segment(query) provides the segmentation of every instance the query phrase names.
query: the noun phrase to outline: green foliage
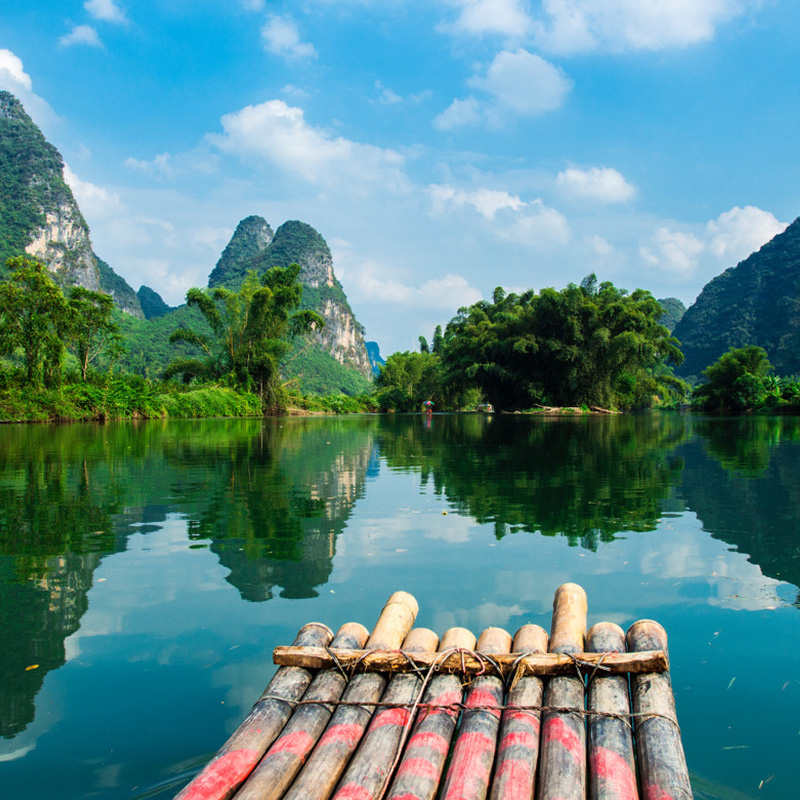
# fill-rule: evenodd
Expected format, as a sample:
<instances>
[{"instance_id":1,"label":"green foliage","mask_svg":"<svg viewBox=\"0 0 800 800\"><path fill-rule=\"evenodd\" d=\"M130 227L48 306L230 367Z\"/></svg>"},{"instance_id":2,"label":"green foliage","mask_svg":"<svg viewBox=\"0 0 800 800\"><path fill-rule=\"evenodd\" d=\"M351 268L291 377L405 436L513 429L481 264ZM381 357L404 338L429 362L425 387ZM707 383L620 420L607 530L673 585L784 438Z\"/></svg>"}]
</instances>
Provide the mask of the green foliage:
<instances>
[{"instance_id":1,"label":"green foliage","mask_svg":"<svg viewBox=\"0 0 800 800\"><path fill-rule=\"evenodd\" d=\"M273 235L272 229L264 219L258 216L250 216L240 221L232 238L223 251L215 267L209 275L208 283L209 289L221 286L234 290L240 289L254 258L259 255ZM288 266L289 262L282 266Z\"/></svg>"},{"instance_id":2,"label":"green foliage","mask_svg":"<svg viewBox=\"0 0 800 800\"><path fill-rule=\"evenodd\" d=\"M98 270L100 291L111 296L118 306L134 316L144 316L138 296L124 278L117 274L105 261L94 255L94 260Z\"/></svg>"},{"instance_id":3,"label":"green foliage","mask_svg":"<svg viewBox=\"0 0 800 800\"><path fill-rule=\"evenodd\" d=\"M735 267L731 267L708 283L676 327L674 333L681 341L686 360L678 371L683 376L697 376L729 350L755 345L763 347L779 374L800 374L800 220L796 220L788 228Z\"/></svg>"},{"instance_id":4,"label":"green foliage","mask_svg":"<svg viewBox=\"0 0 800 800\"><path fill-rule=\"evenodd\" d=\"M68 307L69 313L67 323L67 347L77 358L84 382L90 364L104 353L113 360L121 354L123 348L118 326L112 321L113 300L109 295L91 291L81 287L73 287L69 292Z\"/></svg>"},{"instance_id":5,"label":"green foliage","mask_svg":"<svg viewBox=\"0 0 800 800\"><path fill-rule=\"evenodd\" d=\"M580 285L570 284L565 290L544 289L537 295L532 291L507 295L498 286L491 302L482 301L462 310L448 325L444 335L444 356L445 383L450 389L478 387L498 410L526 408L539 404L565 406L644 407L684 391L684 384L673 377L668 361L678 364L683 360L677 342L658 321L664 310L648 291L637 290L630 294L608 282L598 284L595 275L588 275Z\"/></svg>"},{"instance_id":6,"label":"green foliage","mask_svg":"<svg viewBox=\"0 0 800 800\"><path fill-rule=\"evenodd\" d=\"M420 410L425 400L431 400L437 410L443 408L445 396L442 380L441 360L439 356L428 352L401 352L390 355L375 382L377 404L381 410L407 411Z\"/></svg>"},{"instance_id":7,"label":"green foliage","mask_svg":"<svg viewBox=\"0 0 800 800\"><path fill-rule=\"evenodd\" d=\"M754 409L764 401L766 394L764 380L772 368L765 350L755 345L741 348L732 348L704 371L707 382L694 389L693 398L697 406L705 410L737 413Z\"/></svg>"},{"instance_id":8,"label":"green foliage","mask_svg":"<svg viewBox=\"0 0 800 800\"><path fill-rule=\"evenodd\" d=\"M171 341L181 341L197 347L203 352L203 358L182 358L175 361L165 371L164 378L182 374L185 382L197 377L209 380L221 380L229 385L257 391L265 409L279 409L285 405L279 370L281 362L289 348L289 339L324 325L324 320L313 311L296 311L301 301L303 287L298 280L300 268L296 263L285 268L275 267L267 271L259 281L255 272L250 272L239 290L235 292L222 287L206 290L191 288L187 294L187 304L200 310L211 330L211 335L189 329L179 329L173 332Z\"/></svg>"},{"instance_id":9,"label":"green foliage","mask_svg":"<svg viewBox=\"0 0 800 800\"><path fill-rule=\"evenodd\" d=\"M142 285L136 294L144 316L147 320L163 316L174 309L167 305L159 294L149 287Z\"/></svg>"},{"instance_id":10,"label":"green foliage","mask_svg":"<svg viewBox=\"0 0 800 800\"><path fill-rule=\"evenodd\" d=\"M371 389L371 382L357 371L341 364L331 355L306 341L298 338L294 343L281 368L281 374L287 386L295 388L304 393L323 395L338 393L350 396L354 396L366 393Z\"/></svg>"},{"instance_id":11,"label":"green foliage","mask_svg":"<svg viewBox=\"0 0 800 800\"><path fill-rule=\"evenodd\" d=\"M0 264L5 263L7 258L22 255L32 235L45 222L45 211L67 201L74 202L71 191L63 179L63 162L56 148L49 144L14 96L5 91L0 91L0 210ZM85 222L79 215L79 223L86 228Z\"/></svg>"},{"instance_id":12,"label":"green foliage","mask_svg":"<svg viewBox=\"0 0 800 800\"><path fill-rule=\"evenodd\" d=\"M61 363L63 356L63 340L68 323L69 310L61 289L53 281L45 266L21 256L7 260L6 266L10 273L8 279L0 283L0 354L11 354L18 348L22 350L28 384L39 385L46 379L51 383L60 376Z\"/></svg>"},{"instance_id":13,"label":"green foliage","mask_svg":"<svg viewBox=\"0 0 800 800\"><path fill-rule=\"evenodd\" d=\"M668 331L672 332L687 310L685 304L677 298L672 297L658 300L664 312L658 322L669 330Z\"/></svg>"}]
</instances>

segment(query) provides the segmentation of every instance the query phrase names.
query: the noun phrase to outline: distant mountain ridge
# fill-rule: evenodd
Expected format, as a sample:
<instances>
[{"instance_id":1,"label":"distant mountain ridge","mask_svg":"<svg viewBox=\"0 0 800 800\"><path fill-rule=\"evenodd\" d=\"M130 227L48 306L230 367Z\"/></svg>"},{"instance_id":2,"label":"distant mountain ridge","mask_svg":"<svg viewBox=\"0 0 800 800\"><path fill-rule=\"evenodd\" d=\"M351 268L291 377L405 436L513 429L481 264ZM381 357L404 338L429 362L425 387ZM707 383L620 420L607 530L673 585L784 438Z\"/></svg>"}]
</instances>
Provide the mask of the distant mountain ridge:
<instances>
[{"instance_id":1,"label":"distant mountain ridge","mask_svg":"<svg viewBox=\"0 0 800 800\"><path fill-rule=\"evenodd\" d=\"M686 360L677 371L684 376L697 376L729 349L754 344L764 348L779 375L800 374L800 217L784 231L736 266L728 269L708 283L674 329L673 335L679 339Z\"/></svg>"},{"instance_id":2,"label":"distant mountain ridge","mask_svg":"<svg viewBox=\"0 0 800 800\"><path fill-rule=\"evenodd\" d=\"M64 179L64 162L58 150L48 142L24 109L19 100L7 91L0 91L0 273L7 258L20 255L29 255L45 264L62 287L78 286L110 294L122 310L137 317L143 316L136 294L123 278L93 252L88 226L69 187Z\"/></svg>"}]
</instances>

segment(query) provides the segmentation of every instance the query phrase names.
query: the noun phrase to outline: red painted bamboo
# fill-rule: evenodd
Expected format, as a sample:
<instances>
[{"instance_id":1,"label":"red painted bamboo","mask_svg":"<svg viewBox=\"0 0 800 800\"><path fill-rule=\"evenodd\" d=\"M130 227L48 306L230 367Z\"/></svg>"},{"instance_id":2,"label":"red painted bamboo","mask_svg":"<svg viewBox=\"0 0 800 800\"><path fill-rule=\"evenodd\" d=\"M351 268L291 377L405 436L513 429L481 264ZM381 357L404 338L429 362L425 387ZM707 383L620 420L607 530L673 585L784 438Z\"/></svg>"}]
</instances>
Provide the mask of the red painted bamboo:
<instances>
[{"instance_id":1,"label":"red painted bamboo","mask_svg":"<svg viewBox=\"0 0 800 800\"><path fill-rule=\"evenodd\" d=\"M303 702L314 701L314 705L299 705L279 736L236 794L236 800L279 800L300 771L306 759L324 730L333 712L333 704L340 699L347 682L345 677L338 669L324 670L316 675L303 697ZM342 626L333 640L332 647L362 647L368 638L368 630L362 625L350 622Z\"/></svg>"},{"instance_id":2,"label":"red painted bamboo","mask_svg":"<svg viewBox=\"0 0 800 800\"><path fill-rule=\"evenodd\" d=\"M309 758L304 768L285 796L287 800L326 800L332 793L362 737L374 710L370 705L340 706L336 710L325 732ZM398 649L412 627L418 610L417 602L411 595L404 592L395 592L388 601L366 645L368 649ZM378 701L387 683L387 678L379 673L361 673L351 678L342 698L343 703L374 703Z\"/></svg>"},{"instance_id":3,"label":"red painted bamboo","mask_svg":"<svg viewBox=\"0 0 800 800\"><path fill-rule=\"evenodd\" d=\"M387 800L432 800L436 795L460 709L447 709L448 704L460 704L462 699L462 688L460 679L456 675L448 674L433 677L423 698L423 704L430 704L436 707L420 712L411 736L407 742L393 782L386 796ZM443 635L439 647L439 654L454 648L475 649L476 641L472 633L462 628L451 628Z\"/></svg>"},{"instance_id":4,"label":"red painted bamboo","mask_svg":"<svg viewBox=\"0 0 800 800\"><path fill-rule=\"evenodd\" d=\"M630 712L630 697L627 676L604 675L599 669L589 681L587 706L588 710L621 717L589 715L587 719L589 770L589 800L638 800L638 793L631 726L627 717ZM599 653L624 651L625 647L625 634L619 626L609 622L602 622L593 626L587 634L587 651Z\"/></svg>"},{"instance_id":5,"label":"red painted bamboo","mask_svg":"<svg viewBox=\"0 0 800 800\"><path fill-rule=\"evenodd\" d=\"M506 700L506 709L503 713L498 743L498 752L490 796L491 800L531 800L534 790L539 748L541 711L515 710L515 707L541 706L543 697L543 681L537 677L522 677L513 683ZM519 629L514 638L513 653L541 653L548 649L548 636L545 630L537 625L528 624Z\"/></svg>"},{"instance_id":6,"label":"red painted bamboo","mask_svg":"<svg viewBox=\"0 0 800 800\"><path fill-rule=\"evenodd\" d=\"M312 678L310 671L297 667L280 667L247 717L202 771L176 796L175 800L228 800L245 779L280 732L292 712L292 702L301 699ZM295 640L295 646L325 646L330 642L333 634L327 626L317 623L309 623L300 630Z\"/></svg>"},{"instance_id":7,"label":"red painted bamboo","mask_svg":"<svg viewBox=\"0 0 800 800\"><path fill-rule=\"evenodd\" d=\"M641 794L643 800L691 800L693 796L676 716L675 705L669 672L633 676L631 680L634 714L654 716L635 717L635 730ZM627 634L628 649L632 651L649 649L653 646L667 650L667 632L657 623L646 619L633 624Z\"/></svg>"},{"instance_id":8,"label":"red painted bamboo","mask_svg":"<svg viewBox=\"0 0 800 800\"><path fill-rule=\"evenodd\" d=\"M542 747L538 788L538 800L585 800L586 792L585 769L586 765L584 711L584 683L577 677L558 676L550 679L545 692L545 707L574 708L580 713L545 711L542 727ZM583 651L586 626L586 594L580 586L568 583L560 586L555 595L550 642L550 650L554 652L575 653Z\"/></svg>"},{"instance_id":9,"label":"red painted bamboo","mask_svg":"<svg viewBox=\"0 0 800 800\"><path fill-rule=\"evenodd\" d=\"M500 678L492 676L482 676L474 679L467 690L463 715L441 796L442 800L484 800L487 794L495 750L504 692L504 684ZM478 640L478 653L508 653L511 645L511 635L499 628L487 628Z\"/></svg>"},{"instance_id":10,"label":"red painted bamboo","mask_svg":"<svg viewBox=\"0 0 800 800\"><path fill-rule=\"evenodd\" d=\"M357 751L350 762L334 796L334 800L373 800L382 793L389 779L403 734L410 717L410 708L422 686L422 678L414 674L401 674L393 677L380 702L405 705L405 708L380 708L373 717L369 727ZM403 644L403 650L410 652L434 652L440 639L433 631L420 628L412 630Z\"/></svg>"}]
</instances>

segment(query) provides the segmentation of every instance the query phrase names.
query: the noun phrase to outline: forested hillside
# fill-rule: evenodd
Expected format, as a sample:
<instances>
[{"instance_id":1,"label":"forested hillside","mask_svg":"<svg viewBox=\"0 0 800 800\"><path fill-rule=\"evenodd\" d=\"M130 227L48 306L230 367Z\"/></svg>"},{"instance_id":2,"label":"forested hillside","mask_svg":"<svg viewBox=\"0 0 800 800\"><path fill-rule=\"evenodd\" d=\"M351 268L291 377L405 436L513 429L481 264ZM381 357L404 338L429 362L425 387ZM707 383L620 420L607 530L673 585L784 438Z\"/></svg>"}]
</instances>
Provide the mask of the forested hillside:
<instances>
[{"instance_id":1,"label":"forested hillside","mask_svg":"<svg viewBox=\"0 0 800 800\"><path fill-rule=\"evenodd\" d=\"M784 231L736 266L730 268L707 284L695 302L687 311L673 332L680 343L686 360L677 372L685 376L697 376L729 349L757 345L765 349L778 375L800 374L800 218Z\"/></svg>"},{"instance_id":2,"label":"forested hillside","mask_svg":"<svg viewBox=\"0 0 800 800\"><path fill-rule=\"evenodd\" d=\"M136 294L123 278L93 252L88 226L64 177L64 162L58 150L48 142L17 99L10 92L0 91L0 274L5 274L5 263L8 258L28 254L48 267L58 284L65 288L77 286L110 294L120 309L135 316L143 316Z\"/></svg>"}]
</instances>

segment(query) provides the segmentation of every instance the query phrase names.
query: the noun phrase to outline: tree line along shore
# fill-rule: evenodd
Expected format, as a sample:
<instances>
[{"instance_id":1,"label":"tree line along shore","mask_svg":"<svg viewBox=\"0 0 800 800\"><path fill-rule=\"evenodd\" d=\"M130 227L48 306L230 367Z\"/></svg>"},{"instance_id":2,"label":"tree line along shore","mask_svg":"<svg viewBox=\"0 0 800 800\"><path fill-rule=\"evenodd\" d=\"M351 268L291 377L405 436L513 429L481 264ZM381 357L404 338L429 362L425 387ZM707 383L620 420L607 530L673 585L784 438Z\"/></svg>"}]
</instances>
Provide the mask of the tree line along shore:
<instances>
[{"instance_id":1,"label":"tree line along shore","mask_svg":"<svg viewBox=\"0 0 800 800\"><path fill-rule=\"evenodd\" d=\"M169 337L175 353L158 377L122 370L119 363L127 348L118 311L108 295L73 286L65 293L41 263L22 256L6 261L6 278L0 282L0 421L67 421L178 417L256 416L290 413L408 412L431 408L437 411L476 410L588 413L691 406L704 411L735 413L760 411L797 413L800 409L800 385L796 378L775 376L764 349L754 345L730 350L703 371L703 380L692 387L673 373L683 359L679 343L661 323L664 309L647 290L627 291L589 275L578 285L518 294L495 289L492 298L461 309L445 327L438 326L430 343L421 336L419 351L390 354L368 393L307 394L282 376L282 366L305 349L325 324L316 312L301 308L303 288L297 264L249 274L239 288L190 289L187 295L191 326L176 328Z\"/></svg>"}]
</instances>

